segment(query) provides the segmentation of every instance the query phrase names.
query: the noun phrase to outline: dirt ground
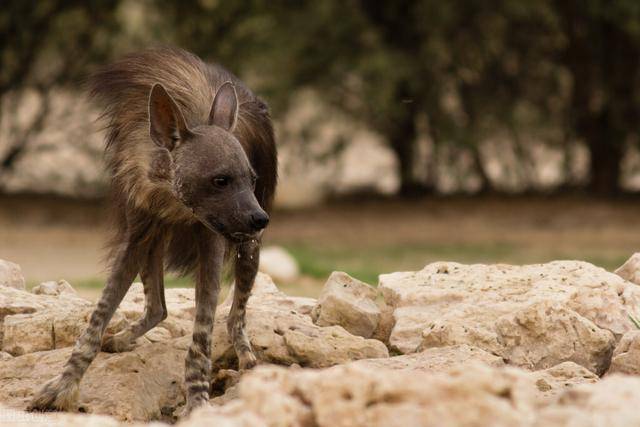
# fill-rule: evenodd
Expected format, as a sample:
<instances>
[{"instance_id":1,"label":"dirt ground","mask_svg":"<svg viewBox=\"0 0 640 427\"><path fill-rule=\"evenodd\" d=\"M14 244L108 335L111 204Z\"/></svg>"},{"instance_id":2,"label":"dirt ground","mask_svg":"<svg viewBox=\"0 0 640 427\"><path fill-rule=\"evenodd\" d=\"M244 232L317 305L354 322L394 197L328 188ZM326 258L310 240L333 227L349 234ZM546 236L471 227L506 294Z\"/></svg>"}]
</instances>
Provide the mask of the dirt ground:
<instances>
[{"instance_id":1,"label":"dirt ground","mask_svg":"<svg viewBox=\"0 0 640 427\"><path fill-rule=\"evenodd\" d=\"M640 249L640 199L628 198L604 200L581 197L494 197L442 198L408 201L391 200L345 201L299 210L275 211L264 243L285 246L299 261L306 278L286 286L299 294L316 294L323 280L330 271L339 268L374 284L379 273L419 268L437 259L469 263L480 262L533 263L557 259L584 259L609 269L618 265L632 253ZM107 234L104 203L100 201L78 201L23 196L0 198L0 258L20 263L29 283L64 278L79 287L98 288L104 276L102 246Z\"/></svg>"}]
</instances>

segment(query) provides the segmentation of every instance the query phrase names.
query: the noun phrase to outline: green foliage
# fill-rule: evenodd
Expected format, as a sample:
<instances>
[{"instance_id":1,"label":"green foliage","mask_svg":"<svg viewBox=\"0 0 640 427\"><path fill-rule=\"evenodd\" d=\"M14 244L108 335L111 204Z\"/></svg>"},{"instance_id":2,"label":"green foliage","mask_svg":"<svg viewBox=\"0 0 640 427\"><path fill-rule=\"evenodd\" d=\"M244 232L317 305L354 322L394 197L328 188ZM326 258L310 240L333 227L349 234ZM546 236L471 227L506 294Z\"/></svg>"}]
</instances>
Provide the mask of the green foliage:
<instances>
[{"instance_id":1,"label":"green foliage","mask_svg":"<svg viewBox=\"0 0 640 427\"><path fill-rule=\"evenodd\" d=\"M398 244L381 246L357 247L352 247L342 244L338 246L327 246L291 244L286 244L286 248L299 263L301 272L305 275L324 280L335 270L345 271L354 277L374 285L378 283L378 275L392 271L413 270L418 270L428 263L445 259L449 259L461 262L478 262L479 258L487 262L504 259L515 250L511 245L501 242L489 242L485 244L446 244L440 243L430 244L425 243L413 244Z\"/></svg>"},{"instance_id":2,"label":"green foliage","mask_svg":"<svg viewBox=\"0 0 640 427\"><path fill-rule=\"evenodd\" d=\"M417 140L426 137L437 146L446 145L470 152L484 188L492 187L479 152L484 141L499 134L508 134L517 146L523 135L533 135L549 144L565 146L577 140L585 141L594 159L591 165L592 189L605 192L617 189L623 143L637 137L636 125L640 115L640 3L635 0L500 0L489 2L481 0L318 1L256 0L229 2L217 0L146 0L96 1L46 0L35 3L11 1L0 12L0 94L22 85L47 85L76 82L96 65L124 52L159 43L178 44L210 60L220 61L247 80L268 100L277 116L291 108L292 93L304 88L314 90L321 100L382 135L399 159L403 189L430 185L416 174Z\"/></svg>"},{"instance_id":3,"label":"green foliage","mask_svg":"<svg viewBox=\"0 0 640 427\"><path fill-rule=\"evenodd\" d=\"M483 141L504 132L518 144L523 135L533 135L549 144L562 145L578 139L585 140L596 160L592 164L592 186L605 192L617 189L621 154L617 147L636 133L633 121L638 118L636 79L640 24L639 3L631 0L608 1L600 0L559 2L523 0L453 0L445 3L427 0L329 2L253 1L243 6L213 1L164 4L180 42L204 56L218 58L245 74L256 76L257 85L279 112L286 111L293 90L312 87L324 101L381 134L399 158L403 189L424 185L416 175L416 145L419 137L427 137L437 145L446 144L471 153L485 189L491 186L479 152ZM605 99L601 111L591 111L600 98Z\"/></svg>"},{"instance_id":4,"label":"green foliage","mask_svg":"<svg viewBox=\"0 0 640 427\"><path fill-rule=\"evenodd\" d=\"M26 85L47 87L72 82L77 83L85 75L90 64L105 61L110 57L118 28L114 13L118 2L102 1L44 0L36 2L22 1L9 1L4 3L0 11L0 96L13 89L18 89Z\"/></svg>"}]
</instances>

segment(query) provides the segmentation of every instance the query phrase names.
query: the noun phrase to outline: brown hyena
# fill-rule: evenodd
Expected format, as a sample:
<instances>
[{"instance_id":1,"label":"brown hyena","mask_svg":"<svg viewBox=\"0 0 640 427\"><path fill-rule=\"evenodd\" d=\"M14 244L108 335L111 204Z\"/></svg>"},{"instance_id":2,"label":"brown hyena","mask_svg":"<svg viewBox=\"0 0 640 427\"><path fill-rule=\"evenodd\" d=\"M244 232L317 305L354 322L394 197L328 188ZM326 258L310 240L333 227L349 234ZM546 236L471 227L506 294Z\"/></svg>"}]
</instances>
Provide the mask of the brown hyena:
<instances>
[{"instance_id":1,"label":"brown hyena","mask_svg":"<svg viewBox=\"0 0 640 427\"><path fill-rule=\"evenodd\" d=\"M86 329L78 340L61 374L43 386L28 406L32 410L72 410L76 405L79 381L99 350L117 352L131 350L136 339L167 317L163 280L164 266L184 274L193 273L195 277L196 310L192 341L186 359L187 412L207 401L211 366L210 357L211 336L220 283L221 269L226 258L235 264L235 289L228 321L228 330L242 369L255 366L256 359L245 331L245 308L258 268L260 237L269 220L268 212L274 195L277 177L276 151L271 120L265 103L258 98L238 79L220 66L206 64L194 55L178 49L159 48L128 56L94 75L90 82L91 95L102 103L107 124L106 158L111 177L112 210L114 214L114 235L110 248L110 273L102 295ZM111 336L103 336L105 328L138 273L144 285L145 310L141 318L127 329Z\"/></svg>"}]
</instances>

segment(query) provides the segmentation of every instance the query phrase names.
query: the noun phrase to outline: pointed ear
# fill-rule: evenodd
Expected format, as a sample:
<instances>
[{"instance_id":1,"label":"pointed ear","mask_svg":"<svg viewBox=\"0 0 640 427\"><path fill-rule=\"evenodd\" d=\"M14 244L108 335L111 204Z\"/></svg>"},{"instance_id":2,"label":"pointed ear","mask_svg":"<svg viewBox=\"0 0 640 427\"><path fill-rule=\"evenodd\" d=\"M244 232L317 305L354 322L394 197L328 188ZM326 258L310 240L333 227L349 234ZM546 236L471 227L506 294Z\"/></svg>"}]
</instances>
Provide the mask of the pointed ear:
<instances>
[{"instance_id":1,"label":"pointed ear","mask_svg":"<svg viewBox=\"0 0 640 427\"><path fill-rule=\"evenodd\" d=\"M210 112L208 121L209 125L215 125L232 132L236 125L238 113L238 100L236 91L234 85L229 81L227 81L218 89L214 98Z\"/></svg>"},{"instance_id":2,"label":"pointed ear","mask_svg":"<svg viewBox=\"0 0 640 427\"><path fill-rule=\"evenodd\" d=\"M190 133L188 129L183 115L177 104L161 84L154 84L149 95L149 107L150 137L158 146L166 148L170 151L177 147Z\"/></svg>"}]
</instances>

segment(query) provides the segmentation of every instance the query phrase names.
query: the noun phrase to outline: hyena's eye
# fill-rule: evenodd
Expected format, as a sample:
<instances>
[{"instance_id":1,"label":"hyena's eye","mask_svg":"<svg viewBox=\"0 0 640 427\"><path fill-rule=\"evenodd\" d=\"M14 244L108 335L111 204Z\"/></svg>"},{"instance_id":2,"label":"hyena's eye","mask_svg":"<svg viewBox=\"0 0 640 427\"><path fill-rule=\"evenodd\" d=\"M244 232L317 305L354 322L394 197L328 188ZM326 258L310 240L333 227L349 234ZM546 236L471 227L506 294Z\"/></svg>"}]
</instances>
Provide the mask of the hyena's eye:
<instances>
[{"instance_id":1,"label":"hyena's eye","mask_svg":"<svg viewBox=\"0 0 640 427\"><path fill-rule=\"evenodd\" d=\"M226 175L221 175L214 177L212 180L213 185L218 188L224 188L228 186L231 182L231 177Z\"/></svg>"}]
</instances>

